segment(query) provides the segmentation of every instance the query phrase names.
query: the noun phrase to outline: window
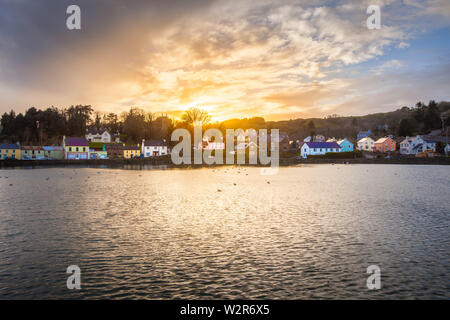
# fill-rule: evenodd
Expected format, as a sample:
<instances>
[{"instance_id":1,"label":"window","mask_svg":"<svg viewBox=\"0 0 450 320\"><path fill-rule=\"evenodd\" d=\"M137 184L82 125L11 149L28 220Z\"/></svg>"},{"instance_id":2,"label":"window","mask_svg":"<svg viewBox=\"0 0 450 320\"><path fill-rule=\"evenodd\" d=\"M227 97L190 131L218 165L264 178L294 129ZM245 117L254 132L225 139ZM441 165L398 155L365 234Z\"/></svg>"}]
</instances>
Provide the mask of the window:
<instances>
[{"instance_id":1,"label":"window","mask_svg":"<svg viewBox=\"0 0 450 320\"><path fill-rule=\"evenodd\" d=\"M77 146L76 149L77 153L79 150L79 148Z\"/></svg>"}]
</instances>

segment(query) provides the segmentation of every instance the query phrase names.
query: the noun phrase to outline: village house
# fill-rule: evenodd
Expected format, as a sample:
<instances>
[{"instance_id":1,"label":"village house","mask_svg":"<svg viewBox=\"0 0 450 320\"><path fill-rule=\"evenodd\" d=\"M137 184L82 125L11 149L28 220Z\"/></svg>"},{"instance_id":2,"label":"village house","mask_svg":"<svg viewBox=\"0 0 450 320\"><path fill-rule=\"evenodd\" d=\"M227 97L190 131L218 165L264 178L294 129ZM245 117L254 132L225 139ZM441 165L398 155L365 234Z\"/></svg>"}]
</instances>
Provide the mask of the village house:
<instances>
[{"instance_id":1,"label":"village house","mask_svg":"<svg viewBox=\"0 0 450 320\"><path fill-rule=\"evenodd\" d=\"M24 160L45 160L45 150L40 146L22 146L21 149L21 159Z\"/></svg>"},{"instance_id":2,"label":"village house","mask_svg":"<svg viewBox=\"0 0 450 320\"><path fill-rule=\"evenodd\" d=\"M60 160L64 159L64 151L63 147L59 146L43 146L44 151L44 155L46 159L51 160Z\"/></svg>"},{"instance_id":3,"label":"village house","mask_svg":"<svg viewBox=\"0 0 450 320\"><path fill-rule=\"evenodd\" d=\"M108 158L111 159L116 159L123 158L123 144L115 143L106 143L105 145L105 149L107 152Z\"/></svg>"},{"instance_id":4,"label":"village house","mask_svg":"<svg viewBox=\"0 0 450 320\"><path fill-rule=\"evenodd\" d=\"M366 137L359 140L358 139L357 146L358 150L367 151L373 152L374 150L375 145L375 141L371 138L370 137Z\"/></svg>"},{"instance_id":5,"label":"village house","mask_svg":"<svg viewBox=\"0 0 450 320\"><path fill-rule=\"evenodd\" d=\"M374 151L379 152L385 153L388 152L394 152L396 149L396 143L392 138L388 137L384 137L379 139L375 142Z\"/></svg>"},{"instance_id":6,"label":"village house","mask_svg":"<svg viewBox=\"0 0 450 320\"><path fill-rule=\"evenodd\" d=\"M21 150L18 144L0 144L0 160L10 159L14 159L21 160Z\"/></svg>"},{"instance_id":7,"label":"village house","mask_svg":"<svg viewBox=\"0 0 450 320\"><path fill-rule=\"evenodd\" d=\"M89 159L108 159L108 155L107 153L105 144L93 142L90 142L89 145Z\"/></svg>"},{"instance_id":8,"label":"village house","mask_svg":"<svg viewBox=\"0 0 450 320\"><path fill-rule=\"evenodd\" d=\"M124 146L123 149L123 156L126 160L127 159L139 158L141 154L141 149L139 145L134 145L136 146L130 145L132 146Z\"/></svg>"},{"instance_id":9,"label":"village house","mask_svg":"<svg viewBox=\"0 0 450 320\"><path fill-rule=\"evenodd\" d=\"M314 136L313 139L314 142L324 142L326 141L326 137L325 136L321 134L318 134Z\"/></svg>"},{"instance_id":10,"label":"village house","mask_svg":"<svg viewBox=\"0 0 450 320\"><path fill-rule=\"evenodd\" d=\"M89 159L89 145L88 141L84 138L72 137L67 137L63 136L63 147L65 155L65 159L74 160L85 160Z\"/></svg>"},{"instance_id":11,"label":"village house","mask_svg":"<svg viewBox=\"0 0 450 320\"><path fill-rule=\"evenodd\" d=\"M354 148L353 144L348 140L344 138L344 139L337 141L338 144L341 148L341 152L353 152Z\"/></svg>"},{"instance_id":12,"label":"village house","mask_svg":"<svg viewBox=\"0 0 450 320\"><path fill-rule=\"evenodd\" d=\"M368 131L360 131L357 135L357 141L359 141L364 138L368 137L372 134L371 130L366 130Z\"/></svg>"},{"instance_id":13,"label":"village house","mask_svg":"<svg viewBox=\"0 0 450 320\"><path fill-rule=\"evenodd\" d=\"M414 155L427 151L436 152L436 143L430 140L426 140L424 139L420 136L415 136L417 137L406 137L400 144L400 153L406 155Z\"/></svg>"},{"instance_id":14,"label":"village house","mask_svg":"<svg viewBox=\"0 0 450 320\"><path fill-rule=\"evenodd\" d=\"M310 155L323 155L327 153L335 152L339 152L341 151L341 147L335 142L304 142L301 147L300 149L300 153L302 158L306 158Z\"/></svg>"},{"instance_id":15,"label":"village house","mask_svg":"<svg viewBox=\"0 0 450 320\"><path fill-rule=\"evenodd\" d=\"M86 130L86 133L85 138L90 142L98 142L109 143L114 142L118 143L120 142L120 138L119 134L111 134L109 131L101 129L99 130L93 128Z\"/></svg>"},{"instance_id":16,"label":"village house","mask_svg":"<svg viewBox=\"0 0 450 320\"><path fill-rule=\"evenodd\" d=\"M146 141L146 139L142 140L141 151L144 157L160 156L167 155L168 153L168 148L166 143L165 140L150 140Z\"/></svg>"}]
</instances>

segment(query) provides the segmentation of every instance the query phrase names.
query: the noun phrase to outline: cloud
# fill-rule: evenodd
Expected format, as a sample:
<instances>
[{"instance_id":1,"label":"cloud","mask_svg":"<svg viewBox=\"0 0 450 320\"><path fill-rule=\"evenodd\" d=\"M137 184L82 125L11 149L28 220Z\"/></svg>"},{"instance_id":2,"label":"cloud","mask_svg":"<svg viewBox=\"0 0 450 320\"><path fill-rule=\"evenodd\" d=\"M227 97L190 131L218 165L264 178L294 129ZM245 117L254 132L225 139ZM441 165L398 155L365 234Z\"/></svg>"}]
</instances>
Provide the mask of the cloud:
<instances>
[{"instance_id":1,"label":"cloud","mask_svg":"<svg viewBox=\"0 0 450 320\"><path fill-rule=\"evenodd\" d=\"M411 39L428 29L430 20L436 16L445 16L448 8L446 1L430 0L424 4L411 0L404 3L397 1L335 1L332 5L325 1L228 1L224 0L158 1L82 0L78 1L82 11L82 30L78 32L65 30L65 9L70 1L5 1L0 4L0 91L2 98L0 110L11 108L21 109L33 105L42 106L57 105L64 106L81 103L91 104L100 110L120 112L131 106L139 106L155 112L162 111L175 114L193 105L207 108L218 119L240 116L259 115L272 118L288 115L317 116L339 107L342 113L357 110L356 96L372 95L372 90L357 92L356 88L363 89L360 81L371 82L372 76L381 76L399 69L405 62L393 58L377 67L361 69L357 80L344 71L388 54L391 47L407 48ZM376 3L382 6L382 30L368 30L365 25L367 5Z\"/></svg>"}]
</instances>

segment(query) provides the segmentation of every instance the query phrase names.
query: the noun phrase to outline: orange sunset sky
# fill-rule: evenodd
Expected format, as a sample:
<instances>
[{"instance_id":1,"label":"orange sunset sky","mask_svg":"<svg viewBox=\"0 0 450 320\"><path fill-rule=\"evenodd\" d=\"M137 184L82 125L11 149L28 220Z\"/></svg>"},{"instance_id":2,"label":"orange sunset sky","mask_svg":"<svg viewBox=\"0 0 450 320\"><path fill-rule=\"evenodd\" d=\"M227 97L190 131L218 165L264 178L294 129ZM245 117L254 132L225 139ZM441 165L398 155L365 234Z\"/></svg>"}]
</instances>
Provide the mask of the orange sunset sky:
<instances>
[{"instance_id":1,"label":"orange sunset sky","mask_svg":"<svg viewBox=\"0 0 450 320\"><path fill-rule=\"evenodd\" d=\"M13 110L22 111L31 106L42 108L50 106L65 107L75 104L89 104L99 111L120 113L133 105L156 113L167 113L176 117L186 109L196 106L211 112L214 121L238 117L262 116L269 120L325 116L329 114L358 115L391 110L404 105L412 105L419 101L448 99L450 91L450 31L450 4L448 0L406 1L265 1L208 1L204 0L182 1L64 1L1 1L0 11L0 112ZM66 9L69 4L79 4L82 15L82 30L70 31L65 27ZM382 11L382 29L369 31L366 26L368 4L379 4Z\"/></svg>"}]
</instances>

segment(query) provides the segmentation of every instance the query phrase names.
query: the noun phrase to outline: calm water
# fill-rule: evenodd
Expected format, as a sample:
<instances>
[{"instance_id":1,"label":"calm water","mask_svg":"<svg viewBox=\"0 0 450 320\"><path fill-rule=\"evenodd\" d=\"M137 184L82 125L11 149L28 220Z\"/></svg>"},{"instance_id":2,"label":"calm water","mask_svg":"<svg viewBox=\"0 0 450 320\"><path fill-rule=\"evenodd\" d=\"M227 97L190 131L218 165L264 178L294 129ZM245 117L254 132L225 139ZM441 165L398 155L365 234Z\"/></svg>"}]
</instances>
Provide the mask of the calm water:
<instances>
[{"instance_id":1,"label":"calm water","mask_svg":"<svg viewBox=\"0 0 450 320\"><path fill-rule=\"evenodd\" d=\"M275 176L260 176L258 168L231 168L184 170L138 170L79 168L0 170L0 298L30 298L34 299L63 298L128 298L149 299L194 298L210 299L247 298L293 299L308 298L450 298L450 166L365 165L314 165L283 168ZM374 263L381 268L382 289L370 292L366 286L366 267ZM66 267L78 264L82 273L82 289L78 291L66 289Z\"/></svg>"}]
</instances>

